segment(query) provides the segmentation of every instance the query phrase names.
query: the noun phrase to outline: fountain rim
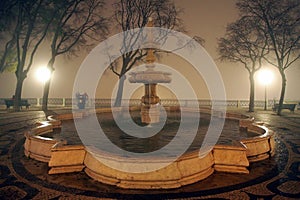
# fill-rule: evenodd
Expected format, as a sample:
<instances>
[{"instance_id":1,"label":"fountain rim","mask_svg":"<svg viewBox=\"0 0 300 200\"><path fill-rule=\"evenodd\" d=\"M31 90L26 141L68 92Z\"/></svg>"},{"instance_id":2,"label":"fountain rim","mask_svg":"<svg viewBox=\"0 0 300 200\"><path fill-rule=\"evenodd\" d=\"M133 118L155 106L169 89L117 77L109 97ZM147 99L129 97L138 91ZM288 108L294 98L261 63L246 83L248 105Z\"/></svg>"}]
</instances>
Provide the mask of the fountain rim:
<instances>
[{"instance_id":1,"label":"fountain rim","mask_svg":"<svg viewBox=\"0 0 300 200\"><path fill-rule=\"evenodd\" d=\"M124 107L114 107L112 108L105 108L87 109L83 111L79 110L76 112L64 114L51 115L47 117L47 121L41 121L36 123L37 126L30 130L25 132L24 135L27 137L33 137L41 140L50 141L54 143L53 147L65 145L72 146L67 144L67 140L58 140L44 136L42 135L51 132L56 128L60 128L62 124L62 121L67 120L86 117L92 114L96 114L101 113L110 112L112 109L117 112L121 112ZM264 140L266 138L272 137L275 133L269 129L260 122L255 123L254 118L247 115L227 112L225 117L220 113L212 113L212 109L204 107L197 109L197 108L194 109L182 107L180 109L187 113L200 112L201 109L203 113L214 115L217 117L224 117L227 119L238 120L240 128L249 130L246 130L257 134L253 137L245 138L239 141L236 141L235 145L216 144L215 146L222 147L230 149L240 149L247 148L244 143L250 143L254 141ZM193 154L196 152L200 153L200 149L182 153L184 154L177 159L180 159L183 155ZM177 109L177 106L169 106L165 109L173 111ZM118 157L117 154L102 151L101 153L112 155ZM132 106L131 109L134 110L139 109L139 106ZM119 156L122 158L131 159L131 158L123 157ZM147 158L160 158L158 157L149 157ZM168 159L168 157L164 157L164 159ZM134 160L137 158L132 158Z\"/></svg>"},{"instance_id":2,"label":"fountain rim","mask_svg":"<svg viewBox=\"0 0 300 200\"><path fill-rule=\"evenodd\" d=\"M168 165L155 171L147 171L147 168L168 161L167 158L155 158L145 160L137 159L120 158L113 154L105 155L99 154L107 161L116 163L119 165L129 165L136 164L146 169L146 171L137 173L118 170L102 163L83 145L68 145L66 140L58 141L54 139L43 137L43 134L51 132L56 128L60 128L62 120L81 118L97 112L110 112L112 108L102 108L65 114L49 116L47 121L40 122L32 129L24 133L26 139L24 145L24 152L25 156L44 162L47 162L50 169L47 173L54 174L80 172L84 170L86 174L96 181L126 189L166 189L177 188L203 180L212 174L216 171L234 173L242 173L246 174L250 173L248 169L250 163L266 159L274 155L275 149L274 132L270 130L261 123L255 123L254 118L240 114L228 113L224 116L223 113L213 112L213 115L239 120L239 126L260 135L239 142L237 146L229 145L216 145L205 155L201 157L198 150L186 152L176 160ZM191 112L196 111L189 108L183 108ZM113 109L121 111L121 107ZM207 111L212 112L208 108Z\"/></svg>"}]
</instances>

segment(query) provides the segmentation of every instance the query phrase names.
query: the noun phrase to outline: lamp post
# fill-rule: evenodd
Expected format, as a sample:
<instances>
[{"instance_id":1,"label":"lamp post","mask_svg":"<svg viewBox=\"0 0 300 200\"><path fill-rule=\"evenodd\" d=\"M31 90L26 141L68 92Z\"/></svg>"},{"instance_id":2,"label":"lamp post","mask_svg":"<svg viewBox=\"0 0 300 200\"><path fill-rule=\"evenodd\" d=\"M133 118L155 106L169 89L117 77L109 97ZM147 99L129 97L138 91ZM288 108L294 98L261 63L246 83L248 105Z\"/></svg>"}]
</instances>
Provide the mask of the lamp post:
<instances>
[{"instance_id":1,"label":"lamp post","mask_svg":"<svg viewBox=\"0 0 300 200\"><path fill-rule=\"evenodd\" d=\"M45 66L43 66L39 67L36 71L36 76L37 80L43 84L43 87L45 83L50 79L51 75L51 71ZM40 105L39 98L37 101L37 105L39 106Z\"/></svg>"},{"instance_id":2,"label":"lamp post","mask_svg":"<svg viewBox=\"0 0 300 200\"><path fill-rule=\"evenodd\" d=\"M261 83L264 87L264 110L267 110L267 86L272 82L273 78L273 74L270 70L266 69L261 69L258 74L258 78Z\"/></svg>"}]
</instances>

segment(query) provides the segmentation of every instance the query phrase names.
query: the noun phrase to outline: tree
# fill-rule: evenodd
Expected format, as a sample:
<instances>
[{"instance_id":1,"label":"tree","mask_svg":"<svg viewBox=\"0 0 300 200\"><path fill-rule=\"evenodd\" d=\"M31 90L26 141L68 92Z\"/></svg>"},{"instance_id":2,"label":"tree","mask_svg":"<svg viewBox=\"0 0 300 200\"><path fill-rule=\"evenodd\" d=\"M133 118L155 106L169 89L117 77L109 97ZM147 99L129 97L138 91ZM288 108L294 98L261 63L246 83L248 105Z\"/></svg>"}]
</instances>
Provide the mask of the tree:
<instances>
[{"instance_id":1,"label":"tree","mask_svg":"<svg viewBox=\"0 0 300 200\"><path fill-rule=\"evenodd\" d=\"M136 28L141 28L145 27L147 23L149 18L152 17L155 23L154 26L161 27L169 29L173 29L177 28L182 31L183 29L181 21L178 17L180 10L175 7L174 3L169 0L162 1L160 0L120 0L114 4L115 13L114 18L117 24L117 28L124 32ZM120 50L122 55L120 59L116 61L111 63L110 68L114 74L118 75L119 81L117 95L114 106L120 106L123 93L124 82L126 78L125 74L139 61L146 55L146 52L141 49L129 51L134 44L134 40L131 44L130 40L131 34L124 34L124 43Z\"/></svg>"},{"instance_id":2,"label":"tree","mask_svg":"<svg viewBox=\"0 0 300 200\"><path fill-rule=\"evenodd\" d=\"M10 67L13 67L17 80L15 92L14 110L19 112L19 104L21 97L23 83L32 65L35 53L36 53L38 48L44 39L48 30L49 26L53 20L54 14L50 15L49 14L47 9L49 5L49 1L43 0L32 1L28 0L21 1L12 1L5 6L11 10L5 12L16 14L14 15L16 16L10 15L13 18L5 17L10 20L5 24L9 27L7 29L3 29L6 34L10 32L10 37L7 36L1 39L6 40L4 49L1 55L0 69L3 71Z\"/></svg>"},{"instance_id":3,"label":"tree","mask_svg":"<svg viewBox=\"0 0 300 200\"><path fill-rule=\"evenodd\" d=\"M12 1L0 1L0 32L5 31L10 27L12 22L15 18L15 9L12 9L16 6L17 2L16 0L15 1L11 0Z\"/></svg>"},{"instance_id":4,"label":"tree","mask_svg":"<svg viewBox=\"0 0 300 200\"><path fill-rule=\"evenodd\" d=\"M92 45L93 41L98 40L104 37L107 33L106 20L101 14L103 11L103 0L69 0L65 1L53 1L53 11L56 12L57 11L55 18L52 23L51 26L50 36L51 40L51 55L47 65L52 74L55 69L54 66L55 60L57 56L69 53L73 54L82 47L88 47ZM45 83L43 94L42 110L47 110L47 106L49 91L50 90L51 78Z\"/></svg>"},{"instance_id":5,"label":"tree","mask_svg":"<svg viewBox=\"0 0 300 200\"><path fill-rule=\"evenodd\" d=\"M267 43L265 37L259 29L256 28L257 20L252 19L248 18L242 18L227 26L226 34L225 37L219 39L219 45L218 49L221 60L227 60L231 62L237 62L241 63L245 68L249 74L250 87L249 106L248 112L254 112L254 103L255 95L254 97L255 85L254 76L256 72L260 69L262 65L262 61L263 57L267 54Z\"/></svg>"},{"instance_id":6,"label":"tree","mask_svg":"<svg viewBox=\"0 0 300 200\"><path fill-rule=\"evenodd\" d=\"M12 28L13 30L13 21L15 21L16 20L15 15L17 5L17 1L1 1L0 4L0 41L7 43L0 50L0 72L7 71L11 69L14 71L16 67L16 62L17 60L15 56L16 52L13 48L15 41L14 37L8 37L8 35L12 35L11 30Z\"/></svg>"},{"instance_id":7,"label":"tree","mask_svg":"<svg viewBox=\"0 0 300 200\"><path fill-rule=\"evenodd\" d=\"M297 0L254 0L250 1L244 0L238 0L237 6L244 17L251 18L255 18L260 21L257 25L266 37L270 53L263 57L266 61L274 66L279 70L282 80L280 98L277 114L281 115L282 106L284 101L285 92L287 79L285 73L286 70L295 63L295 61L299 59L300 55L299 51L300 47L299 41L300 35L300 2Z\"/></svg>"}]
</instances>

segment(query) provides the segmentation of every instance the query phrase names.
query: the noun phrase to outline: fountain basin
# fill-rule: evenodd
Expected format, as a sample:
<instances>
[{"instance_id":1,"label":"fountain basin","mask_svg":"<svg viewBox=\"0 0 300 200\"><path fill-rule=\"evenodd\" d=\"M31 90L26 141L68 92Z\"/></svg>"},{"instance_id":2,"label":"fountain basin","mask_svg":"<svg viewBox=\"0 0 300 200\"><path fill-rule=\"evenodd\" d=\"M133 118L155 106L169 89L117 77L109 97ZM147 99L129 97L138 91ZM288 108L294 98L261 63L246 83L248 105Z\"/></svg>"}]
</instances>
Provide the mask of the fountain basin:
<instances>
[{"instance_id":1,"label":"fountain basin","mask_svg":"<svg viewBox=\"0 0 300 200\"><path fill-rule=\"evenodd\" d=\"M114 156L107 155L100 153L94 154L88 151L83 163L86 165L85 171L89 176L98 181L123 188L145 189L176 188L199 181L207 177L213 173L213 167L214 161L212 153L211 151L203 158L199 158L198 152L186 154L174 162L173 162L165 167L154 171L143 173L130 173L117 170L109 167L105 165L96 158L101 156L101 160L105 159L108 162L115 162L124 165L132 166L133 163L139 167L143 167L147 168L164 163L169 163L169 159L161 159L157 158L141 160L142 159L126 159Z\"/></svg>"},{"instance_id":2,"label":"fountain basin","mask_svg":"<svg viewBox=\"0 0 300 200\"><path fill-rule=\"evenodd\" d=\"M254 119L243 115L232 113L227 113L226 116L222 116L217 112L213 112L213 115L239 121L240 128L257 134L257 136L240 140L228 145L218 144L209 152L202 152L207 154L203 157L199 158L199 151L195 150L184 154L178 159L167 166L156 171L143 173L130 173L117 170L110 167L100 162L96 157L107 160L105 161L124 165L133 163L145 167L170 162L167 158L136 159L132 158L123 158L116 155L105 152L96 151L79 144L68 144L67 140L56 139L48 137L47 134L60 126L62 120L66 120L70 119L83 117L89 115L92 111L88 110L74 114L66 114L49 117L49 121L38 124L37 127L25 133L26 140L24 146L25 156L44 162L48 162L50 169L48 174L55 174L73 172L78 172L84 170L88 176L98 181L123 188L142 189L176 188L203 180L215 171L235 173L249 173L248 169L249 163L265 159L273 155L275 147L274 138L274 133L261 124L254 123ZM96 113L111 112L110 108L96 109ZM181 108L192 113L194 109L188 108ZM201 112L211 113L211 110L201 109ZM173 111L177 108L168 108Z\"/></svg>"}]
</instances>

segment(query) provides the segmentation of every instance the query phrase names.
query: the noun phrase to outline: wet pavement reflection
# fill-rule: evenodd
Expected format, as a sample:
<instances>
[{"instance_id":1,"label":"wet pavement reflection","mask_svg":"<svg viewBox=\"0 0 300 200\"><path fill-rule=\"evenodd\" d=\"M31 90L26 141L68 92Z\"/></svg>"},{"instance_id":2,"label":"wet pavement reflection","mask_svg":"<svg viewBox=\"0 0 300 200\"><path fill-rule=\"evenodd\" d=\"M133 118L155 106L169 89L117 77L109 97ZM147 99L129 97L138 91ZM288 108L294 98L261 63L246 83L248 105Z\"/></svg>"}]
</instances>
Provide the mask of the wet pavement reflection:
<instances>
[{"instance_id":1,"label":"wet pavement reflection","mask_svg":"<svg viewBox=\"0 0 300 200\"><path fill-rule=\"evenodd\" d=\"M57 175L47 175L49 168L46 163L39 162L25 157L23 151L23 147L24 139L23 132L29 128L38 120L45 120L45 115L40 111L24 111L20 113L0 113L0 199L166 199L170 198L191 199L214 199L218 198L225 199L295 199L300 198L300 113L298 110L294 113L288 112L283 112L283 116L277 116L273 111L265 111L259 110L253 113L249 113L241 108L233 111L254 116L257 121L263 121L266 125L276 133L275 138L277 146L275 156L269 159L251 164L249 167L250 174L215 173L203 181L177 189L167 190L125 190L99 183L86 176L85 173L76 173ZM62 113L71 111L58 109L53 112ZM64 128L61 130L73 135L73 131Z\"/></svg>"}]
</instances>

